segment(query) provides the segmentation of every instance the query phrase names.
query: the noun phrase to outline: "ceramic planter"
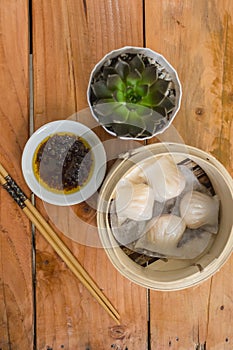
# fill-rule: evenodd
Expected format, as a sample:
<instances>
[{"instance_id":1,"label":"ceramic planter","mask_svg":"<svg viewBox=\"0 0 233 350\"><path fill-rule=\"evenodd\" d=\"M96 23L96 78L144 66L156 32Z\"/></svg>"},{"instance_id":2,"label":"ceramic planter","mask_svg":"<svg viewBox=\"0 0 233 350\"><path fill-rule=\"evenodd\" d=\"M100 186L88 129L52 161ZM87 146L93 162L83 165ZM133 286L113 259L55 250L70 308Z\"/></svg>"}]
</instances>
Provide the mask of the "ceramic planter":
<instances>
[{"instance_id":1,"label":"ceramic planter","mask_svg":"<svg viewBox=\"0 0 233 350\"><path fill-rule=\"evenodd\" d=\"M96 65L91 73L87 91L87 98L90 109L93 116L103 127L109 134L125 139L145 140L161 133L169 127L180 108L182 92L181 85L176 71L166 59L161 55L147 48L126 46L117 50L112 51L102 58ZM107 92L101 96L96 97L95 86L102 83L103 78L107 81L106 85L112 89L112 99ZM148 70L154 72L152 67L156 67L157 81L155 84L151 76L148 77ZM121 79L114 72L110 79L106 72L111 72L112 66L116 67ZM135 56L139 57L143 62L144 68L140 66L140 62L135 64L131 62ZM133 132L132 129L124 129L126 124L133 125ZM130 72L125 73L129 68L124 63L128 61L130 68ZM124 109L128 113L126 122L124 118ZM158 90L159 95L164 94L161 98L156 96ZM119 62L124 67L119 69ZM108 110L113 108L112 113ZM115 83L118 77L119 82ZM169 87L166 86L169 80ZM114 84L116 84L114 92Z\"/></svg>"}]
</instances>

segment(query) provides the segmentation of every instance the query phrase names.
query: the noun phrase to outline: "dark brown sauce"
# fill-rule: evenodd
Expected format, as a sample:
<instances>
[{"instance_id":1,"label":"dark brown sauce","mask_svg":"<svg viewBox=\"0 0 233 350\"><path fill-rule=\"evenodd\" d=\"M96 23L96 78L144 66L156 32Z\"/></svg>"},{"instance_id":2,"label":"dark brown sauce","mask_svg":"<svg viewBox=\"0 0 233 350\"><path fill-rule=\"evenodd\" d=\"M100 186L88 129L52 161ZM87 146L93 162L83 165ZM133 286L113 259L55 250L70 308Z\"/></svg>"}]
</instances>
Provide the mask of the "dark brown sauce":
<instances>
[{"instance_id":1,"label":"dark brown sauce","mask_svg":"<svg viewBox=\"0 0 233 350\"><path fill-rule=\"evenodd\" d=\"M93 169L93 155L90 147L86 140L71 133L56 133L44 139L38 146L34 154L33 161L33 167L34 173L39 182L47 189L53 192L61 193L72 193L78 191L87 183L91 176Z\"/></svg>"}]
</instances>

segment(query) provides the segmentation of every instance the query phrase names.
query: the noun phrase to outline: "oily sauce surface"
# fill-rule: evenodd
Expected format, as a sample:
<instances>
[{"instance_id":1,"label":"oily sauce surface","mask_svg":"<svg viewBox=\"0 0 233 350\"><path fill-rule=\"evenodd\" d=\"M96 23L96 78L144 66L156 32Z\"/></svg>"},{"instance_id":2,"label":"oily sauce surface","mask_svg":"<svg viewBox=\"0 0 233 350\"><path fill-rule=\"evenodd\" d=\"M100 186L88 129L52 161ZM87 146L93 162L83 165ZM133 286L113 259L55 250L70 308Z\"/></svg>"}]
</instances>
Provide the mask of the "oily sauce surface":
<instances>
[{"instance_id":1,"label":"oily sauce surface","mask_svg":"<svg viewBox=\"0 0 233 350\"><path fill-rule=\"evenodd\" d=\"M93 169L93 156L90 145L82 138L71 133L65 132L67 133L56 133L44 139L38 146L34 154L33 161L33 168L35 176L45 188L53 192L72 193L81 189L89 180Z\"/></svg>"}]
</instances>

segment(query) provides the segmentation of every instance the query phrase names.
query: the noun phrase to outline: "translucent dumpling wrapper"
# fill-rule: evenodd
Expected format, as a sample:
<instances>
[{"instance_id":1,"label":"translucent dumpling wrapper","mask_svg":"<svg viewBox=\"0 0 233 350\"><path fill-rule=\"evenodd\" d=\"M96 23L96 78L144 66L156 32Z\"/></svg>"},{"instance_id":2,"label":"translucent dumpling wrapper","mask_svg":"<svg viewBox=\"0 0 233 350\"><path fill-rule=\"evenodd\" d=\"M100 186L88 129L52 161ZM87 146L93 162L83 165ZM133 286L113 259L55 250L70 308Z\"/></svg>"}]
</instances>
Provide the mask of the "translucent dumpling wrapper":
<instances>
[{"instance_id":1,"label":"translucent dumpling wrapper","mask_svg":"<svg viewBox=\"0 0 233 350\"><path fill-rule=\"evenodd\" d=\"M193 171L186 166L184 165L178 165L178 168L185 178L186 184L185 182L185 187L183 192L196 191L207 193L208 191L207 189L204 185L200 183L197 177L195 176Z\"/></svg>"},{"instance_id":2,"label":"translucent dumpling wrapper","mask_svg":"<svg viewBox=\"0 0 233 350\"><path fill-rule=\"evenodd\" d=\"M148 167L145 172L149 180L148 180L154 191L155 200L160 201L158 202L163 202L178 196L182 192L185 187L185 179L183 175L180 171L175 162L171 156L164 156L159 159L152 167Z\"/></svg>"},{"instance_id":3,"label":"translucent dumpling wrapper","mask_svg":"<svg viewBox=\"0 0 233 350\"><path fill-rule=\"evenodd\" d=\"M201 254L208 248L212 245L214 239L214 235L209 232L202 230L198 229L194 230L190 229L186 229L185 232L182 237L177 246L176 255L178 257L182 259L193 259L200 255Z\"/></svg>"},{"instance_id":4,"label":"translucent dumpling wrapper","mask_svg":"<svg viewBox=\"0 0 233 350\"><path fill-rule=\"evenodd\" d=\"M147 184L141 183L136 184L129 181L125 179L119 181L116 188L116 197L115 201L116 207L116 211L118 218L118 224L120 225L128 218L137 221L142 221L151 219L153 211L153 205L154 201L153 190Z\"/></svg>"},{"instance_id":5,"label":"translucent dumpling wrapper","mask_svg":"<svg viewBox=\"0 0 233 350\"><path fill-rule=\"evenodd\" d=\"M191 170L187 167L183 165L178 165L178 167L180 171L183 175L185 179L185 187L179 196L178 196L167 201L163 203L160 203L160 207L158 202L155 202L154 206L154 216L158 215L155 211L157 209L162 208L162 214L171 214L175 215L180 216L180 204L181 200L185 194L186 193L192 191L198 191L207 194L212 195L209 191L204 185L200 183L198 179L194 174L192 170Z\"/></svg>"},{"instance_id":6,"label":"translucent dumpling wrapper","mask_svg":"<svg viewBox=\"0 0 233 350\"><path fill-rule=\"evenodd\" d=\"M180 203L180 214L187 226L189 228L193 229L202 228L212 233L217 233L218 231L219 204L219 199L217 195L213 196L208 195L197 191L190 191L185 194Z\"/></svg>"},{"instance_id":7,"label":"translucent dumpling wrapper","mask_svg":"<svg viewBox=\"0 0 233 350\"><path fill-rule=\"evenodd\" d=\"M160 202L156 201L154 203L153 213L153 217L154 217L166 214L172 214L178 216L179 216L179 210L175 210L177 211L175 212L174 208L176 204L176 198L172 198L164 202Z\"/></svg>"},{"instance_id":8,"label":"translucent dumpling wrapper","mask_svg":"<svg viewBox=\"0 0 233 350\"><path fill-rule=\"evenodd\" d=\"M152 256L172 256L176 255L178 243L182 236L186 228L186 224L180 217L173 215L161 215L163 216L153 218L147 225L146 234L137 241L135 245L135 250L142 252L147 253Z\"/></svg>"},{"instance_id":9,"label":"translucent dumpling wrapper","mask_svg":"<svg viewBox=\"0 0 233 350\"><path fill-rule=\"evenodd\" d=\"M120 225L118 223L118 218L116 212L116 204L114 199L111 204L111 210L110 219L112 232L116 240L121 244L130 248L133 248L130 244L138 239L144 234L147 221L138 221L127 219Z\"/></svg>"},{"instance_id":10,"label":"translucent dumpling wrapper","mask_svg":"<svg viewBox=\"0 0 233 350\"><path fill-rule=\"evenodd\" d=\"M133 179L134 182L138 181L143 181L149 184L150 187L152 187L154 194L154 198L156 201L163 202L175 197L179 195L183 190L185 186L185 178L179 169L177 165L171 156L163 156L157 160L154 156L139 165L141 167L136 167L132 173L127 175L129 180Z\"/></svg>"},{"instance_id":11,"label":"translucent dumpling wrapper","mask_svg":"<svg viewBox=\"0 0 233 350\"><path fill-rule=\"evenodd\" d=\"M143 172L143 165L136 165L129 171L128 175L127 173L123 179L125 179L131 182L132 183L138 184L139 183L146 183L146 178Z\"/></svg>"}]
</instances>

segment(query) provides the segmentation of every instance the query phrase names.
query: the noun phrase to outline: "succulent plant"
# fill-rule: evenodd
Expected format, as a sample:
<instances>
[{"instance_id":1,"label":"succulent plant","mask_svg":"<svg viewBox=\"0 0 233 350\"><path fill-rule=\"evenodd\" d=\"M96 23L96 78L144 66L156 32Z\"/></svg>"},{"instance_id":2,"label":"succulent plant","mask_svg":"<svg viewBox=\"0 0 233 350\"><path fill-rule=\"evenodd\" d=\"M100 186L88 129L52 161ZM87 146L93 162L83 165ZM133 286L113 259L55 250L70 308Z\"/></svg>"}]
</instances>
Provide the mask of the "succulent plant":
<instances>
[{"instance_id":1,"label":"succulent plant","mask_svg":"<svg viewBox=\"0 0 233 350\"><path fill-rule=\"evenodd\" d=\"M154 60L141 54L135 54L125 53L106 61L93 77L91 83L90 99L93 111L99 122L106 128L120 137L145 138L151 136L161 129L168 123L170 116L176 105L176 92L171 77L164 67Z\"/></svg>"}]
</instances>

